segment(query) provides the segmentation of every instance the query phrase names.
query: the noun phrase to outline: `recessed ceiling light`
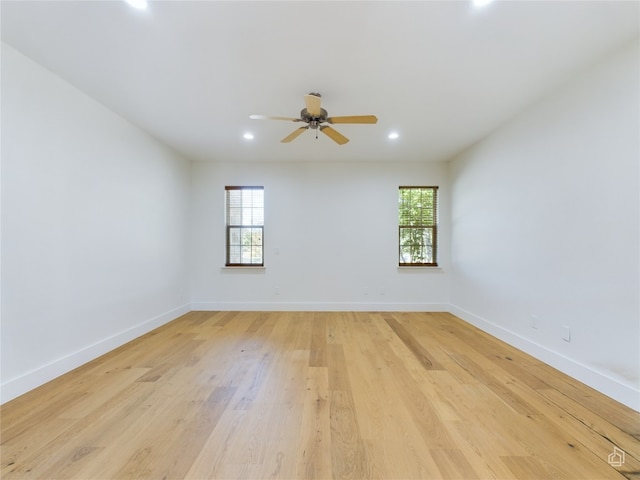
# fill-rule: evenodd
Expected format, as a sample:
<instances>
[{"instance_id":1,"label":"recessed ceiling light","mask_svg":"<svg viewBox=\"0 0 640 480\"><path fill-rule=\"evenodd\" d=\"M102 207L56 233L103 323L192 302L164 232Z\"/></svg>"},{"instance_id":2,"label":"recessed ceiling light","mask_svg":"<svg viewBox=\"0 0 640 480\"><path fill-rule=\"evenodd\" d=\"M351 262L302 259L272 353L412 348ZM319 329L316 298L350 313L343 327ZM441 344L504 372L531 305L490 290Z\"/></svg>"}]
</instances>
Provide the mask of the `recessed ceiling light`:
<instances>
[{"instance_id":1,"label":"recessed ceiling light","mask_svg":"<svg viewBox=\"0 0 640 480\"><path fill-rule=\"evenodd\" d=\"M251 140L254 139L254 135L252 133L248 132L243 135L243 138L247 140Z\"/></svg>"},{"instance_id":2,"label":"recessed ceiling light","mask_svg":"<svg viewBox=\"0 0 640 480\"><path fill-rule=\"evenodd\" d=\"M127 4L128 4L132 7L139 10L143 10L147 8L148 4L147 0L125 0Z\"/></svg>"},{"instance_id":3,"label":"recessed ceiling light","mask_svg":"<svg viewBox=\"0 0 640 480\"><path fill-rule=\"evenodd\" d=\"M473 5L476 7L483 7L491 3L492 3L493 0L472 0Z\"/></svg>"},{"instance_id":4,"label":"recessed ceiling light","mask_svg":"<svg viewBox=\"0 0 640 480\"><path fill-rule=\"evenodd\" d=\"M389 132L388 138L393 140L399 138L399 134L396 132L391 132L390 134Z\"/></svg>"}]
</instances>

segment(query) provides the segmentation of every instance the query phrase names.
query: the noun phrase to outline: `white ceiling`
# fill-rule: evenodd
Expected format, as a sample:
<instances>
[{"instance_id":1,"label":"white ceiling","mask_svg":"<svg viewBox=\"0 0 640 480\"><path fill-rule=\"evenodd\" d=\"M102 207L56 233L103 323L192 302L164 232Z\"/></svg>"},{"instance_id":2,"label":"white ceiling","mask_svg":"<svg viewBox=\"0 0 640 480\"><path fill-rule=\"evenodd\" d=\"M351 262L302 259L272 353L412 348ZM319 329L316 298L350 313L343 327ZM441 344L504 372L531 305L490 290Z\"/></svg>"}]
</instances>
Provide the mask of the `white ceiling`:
<instances>
[{"instance_id":1,"label":"white ceiling","mask_svg":"<svg viewBox=\"0 0 640 480\"><path fill-rule=\"evenodd\" d=\"M1 1L2 39L186 156L198 160L376 160L443 161L468 147L544 94L583 69L639 37L639 2L635 1L499 1L479 10L468 1L229 1L151 1L146 11L137 11L120 1ZM338 125L334 127L352 140L341 147L322 134L318 140L310 130L289 145L278 142L301 124L248 119L251 113L295 117L304 106L303 94L320 91L324 108L333 116L375 114L380 118L377 125ZM393 142L386 137L391 130L398 131L401 137ZM242 139L247 130L255 135L253 142Z\"/></svg>"}]
</instances>

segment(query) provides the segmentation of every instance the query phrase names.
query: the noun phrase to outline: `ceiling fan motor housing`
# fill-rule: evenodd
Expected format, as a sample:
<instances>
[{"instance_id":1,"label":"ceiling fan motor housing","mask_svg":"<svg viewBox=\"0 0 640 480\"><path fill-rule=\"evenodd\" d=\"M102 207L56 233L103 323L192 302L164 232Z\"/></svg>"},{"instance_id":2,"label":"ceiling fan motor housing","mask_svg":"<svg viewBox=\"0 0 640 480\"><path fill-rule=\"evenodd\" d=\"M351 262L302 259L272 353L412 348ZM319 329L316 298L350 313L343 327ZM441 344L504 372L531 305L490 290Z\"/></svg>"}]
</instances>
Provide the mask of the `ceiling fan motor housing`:
<instances>
[{"instance_id":1,"label":"ceiling fan motor housing","mask_svg":"<svg viewBox=\"0 0 640 480\"><path fill-rule=\"evenodd\" d=\"M251 115L250 118L255 119L268 119L299 122L303 122L307 125L298 128L281 140L281 143L289 143L300 136L305 130L312 129L316 131L316 138L318 138L318 131L321 131L339 145L343 145L349 142L349 139L334 129L331 125L322 125L328 123L332 124L336 123L353 124L373 124L377 123L377 117L374 115L357 115L333 117L329 117L327 111L321 107L320 99L321 95L318 93L310 93L304 96L305 106L300 113L300 118L258 115Z\"/></svg>"},{"instance_id":2,"label":"ceiling fan motor housing","mask_svg":"<svg viewBox=\"0 0 640 480\"><path fill-rule=\"evenodd\" d=\"M326 122L328 115L327 111L323 108L321 108L321 112L319 116L314 116L308 113L307 108L302 108L300 115L301 120L309 124L310 128L317 129L320 124Z\"/></svg>"}]
</instances>

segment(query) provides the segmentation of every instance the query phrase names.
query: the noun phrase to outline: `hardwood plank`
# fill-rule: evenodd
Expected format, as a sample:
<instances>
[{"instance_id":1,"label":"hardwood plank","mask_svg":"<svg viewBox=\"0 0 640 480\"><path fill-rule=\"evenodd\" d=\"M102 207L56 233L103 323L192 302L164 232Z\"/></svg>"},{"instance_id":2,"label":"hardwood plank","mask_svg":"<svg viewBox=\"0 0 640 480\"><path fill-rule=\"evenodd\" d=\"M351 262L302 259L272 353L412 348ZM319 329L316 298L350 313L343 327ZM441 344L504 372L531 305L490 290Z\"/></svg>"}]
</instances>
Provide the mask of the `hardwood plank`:
<instances>
[{"instance_id":1,"label":"hardwood plank","mask_svg":"<svg viewBox=\"0 0 640 480\"><path fill-rule=\"evenodd\" d=\"M367 478L367 466L363 442L358 425L357 416L349 379L346 361L342 344L333 344L328 350L329 375L328 384L330 391L330 402L329 411L331 440L330 447L333 474L339 478Z\"/></svg>"},{"instance_id":2,"label":"hardwood plank","mask_svg":"<svg viewBox=\"0 0 640 480\"><path fill-rule=\"evenodd\" d=\"M331 461L331 425L329 408L330 397L328 371L326 367L313 367L307 368L306 390L303 401L304 402L297 459L294 478L316 479L321 480L331 478L332 474Z\"/></svg>"},{"instance_id":3,"label":"hardwood plank","mask_svg":"<svg viewBox=\"0 0 640 480\"><path fill-rule=\"evenodd\" d=\"M565 423L569 423L581 432L580 438L584 439L586 435L599 444L598 452L602 456L613 451L613 447L617 447L625 451L628 456L633 457L627 460L636 466L635 470L640 470L640 443L632 436L607 421L602 421L599 412L594 412L558 391L551 389L538 391L544 398L549 400L555 407L559 408L558 412L547 416L553 420L559 417Z\"/></svg>"},{"instance_id":4,"label":"hardwood plank","mask_svg":"<svg viewBox=\"0 0 640 480\"><path fill-rule=\"evenodd\" d=\"M413 421L418 427L424 439L431 448L450 450L455 450L457 446L448 433L431 402L431 398L421 389L415 387L416 383L411 374L412 369L399 362L393 351L386 343L378 343L378 353L391 371L396 388L404 393L401 398L402 402L409 412ZM385 327L381 324L377 324L378 330ZM423 361L416 359L421 366ZM376 332L371 332L372 336L376 336Z\"/></svg>"},{"instance_id":5,"label":"hardwood plank","mask_svg":"<svg viewBox=\"0 0 640 480\"><path fill-rule=\"evenodd\" d=\"M474 378L486 386L492 391L503 401L516 412L522 414L537 414L537 410L533 407L528 402L518 395L503 382L493 374L482 368L465 355L461 354L451 355L455 361Z\"/></svg>"},{"instance_id":6,"label":"hardwood plank","mask_svg":"<svg viewBox=\"0 0 640 480\"><path fill-rule=\"evenodd\" d=\"M273 397L275 401L266 400L269 407L267 429L269 433L265 453L265 465L271 465L271 472L280 471L285 478L292 478L297 464L295 455L298 449L292 446L299 446L300 428L303 414L306 389L306 381L308 369L308 350L292 350L285 373L285 378L283 382L278 384L282 387L279 395Z\"/></svg>"},{"instance_id":7,"label":"hardwood plank","mask_svg":"<svg viewBox=\"0 0 640 480\"><path fill-rule=\"evenodd\" d=\"M525 479L532 478L532 476L541 480L556 480L553 474L546 470L544 466L535 458L528 456L508 456L500 458L507 466L512 474L514 479Z\"/></svg>"},{"instance_id":8,"label":"hardwood plank","mask_svg":"<svg viewBox=\"0 0 640 480\"><path fill-rule=\"evenodd\" d=\"M372 314L363 314L355 316L362 322L359 329L354 328L353 348L345 351L345 359L350 368L350 382L355 408L359 415L358 427L366 447L367 461L371 478L438 478L440 472L429 452L429 448L409 412L404 406L402 399L403 392L395 386L392 372L378 354L378 348L367 331L373 327ZM402 439L402 442L387 441L390 439Z\"/></svg>"},{"instance_id":9,"label":"hardwood plank","mask_svg":"<svg viewBox=\"0 0 640 480\"><path fill-rule=\"evenodd\" d=\"M427 478L520 479L628 479L640 477L639 414L446 313L342 312L191 312L1 407L1 473L2 479L113 479L140 478L317 479L334 478L423 479ZM610 466L607 461L615 446L626 453L624 465Z\"/></svg>"},{"instance_id":10,"label":"hardwood plank","mask_svg":"<svg viewBox=\"0 0 640 480\"><path fill-rule=\"evenodd\" d=\"M17 444L25 447L29 453L11 465L6 464L4 454L5 440L3 437L2 477L11 478L15 473L15 478L43 478L42 473L52 468L58 458L62 455L69 454L75 445L92 446L103 446L112 442L116 442L118 438L131 422L131 416L136 419L145 409L145 403L154 391L151 384L141 384L132 382L127 389L120 391L118 396L109 399L85 417L71 423L66 422L66 428L58 430L49 430L47 424L43 425L42 431L48 433L48 440L43 444L36 444L29 448L33 436L29 435L27 442ZM70 465L62 464L59 471L65 471ZM3 415L3 426L7 424ZM58 474L48 478L57 478ZM58 417L53 413L51 417ZM41 432L39 426L36 431ZM95 464L100 465L99 461Z\"/></svg>"},{"instance_id":11,"label":"hardwood plank","mask_svg":"<svg viewBox=\"0 0 640 480\"><path fill-rule=\"evenodd\" d=\"M607 420L607 422L615 426L629 435L640 441L640 423L637 418L638 413L627 407L616 402L611 402L607 397L591 388L567 376L548 366L540 363L527 368L537 376L544 378L549 387L561 393L578 404L583 405L591 411L599 413L602 418Z\"/></svg>"},{"instance_id":12,"label":"hardwood plank","mask_svg":"<svg viewBox=\"0 0 640 480\"><path fill-rule=\"evenodd\" d=\"M51 417L51 411L64 411L82 401L88 392L80 391L68 391L60 390L57 395L44 399L37 395L31 395L36 397L32 405L32 410L25 408L17 415L12 416L13 421L9 422L4 421L5 417L3 414L2 430L2 443L11 442L17 437L25 435L29 431L35 429L40 425L47 422ZM12 408L8 405L1 410L4 415L5 409Z\"/></svg>"},{"instance_id":13,"label":"hardwood plank","mask_svg":"<svg viewBox=\"0 0 640 480\"><path fill-rule=\"evenodd\" d=\"M326 358L327 354L327 336L326 313L322 312L314 314L311 337L309 367L327 367L327 362Z\"/></svg>"},{"instance_id":14,"label":"hardwood plank","mask_svg":"<svg viewBox=\"0 0 640 480\"><path fill-rule=\"evenodd\" d=\"M235 318L239 315L240 312L235 311L231 311L229 312L225 312L219 315L219 318L217 318L215 325L218 326L224 327L225 326Z\"/></svg>"},{"instance_id":15,"label":"hardwood plank","mask_svg":"<svg viewBox=\"0 0 640 480\"><path fill-rule=\"evenodd\" d=\"M442 474L443 478L448 479L473 479L480 478L477 472L475 471L461 451L457 449L452 450L432 449L431 453Z\"/></svg>"},{"instance_id":16,"label":"hardwood plank","mask_svg":"<svg viewBox=\"0 0 640 480\"><path fill-rule=\"evenodd\" d=\"M245 436L240 433L240 427L245 421L248 414L246 410L233 410L227 409L221 417L197 456L184 476L184 480L196 480L212 478L249 478L240 476L236 477L230 477L221 473L225 466L225 459L229 457L232 450L237 439L240 438L245 442L245 449L251 450L250 435Z\"/></svg>"},{"instance_id":17,"label":"hardwood plank","mask_svg":"<svg viewBox=\"0 0 640 480\"><path fill-rule=\"evenodd\" d=\"M197 359L192 355L193 351L199 347L203 342L203 340L195 340L187 336L180 336L174 341L175 347L171 354L158 359L158 363L136 380L138 382L155 382L174 368L176 364L185 365L192 365L197 363Z\"/></svg>"},{"instance_id":18,"label":"hardwood plank","mask_svg":"<svg viewBox=\"0 0 640 480\"><path fill-rule=\"evenodd\" d=\"M235 404L234 409L242 409L247 410L251 408L258 398L260 390L264 384L266 376L270 366L271 358L269 353L264 353L260 359L253 361L253 368L249 375L251 379L249 383L243 382L240 386L240 397Z\"/></svg>"},{"instance_id":19,"label":"hardwood plank","mask_svg":"<svg viewBox=\"0 0 640 480\"><path fill-rule=\"evenodd\" d=\"M154 461L149 478L183 478L187 473L228 407L238 387L216 387L206 401L196 410L192 412L186 412L181 428L176 431L164 452L161 451ZM123 478L116 474L116 478Z\"/></svg>"},{"instance_id":20,"label":"hardwood plank","mask_svg":"<svg viewBox=\"0 0 640 480\"><path fill-rule=\"evenodd\" d=\"M429 370L442 370L442 368L429 352L416 340L414 336L409 333L392 315L385 316L385 321L389 326L402 341L415 357L419 360L423 367Z\"/></svg>"}]
</instances>

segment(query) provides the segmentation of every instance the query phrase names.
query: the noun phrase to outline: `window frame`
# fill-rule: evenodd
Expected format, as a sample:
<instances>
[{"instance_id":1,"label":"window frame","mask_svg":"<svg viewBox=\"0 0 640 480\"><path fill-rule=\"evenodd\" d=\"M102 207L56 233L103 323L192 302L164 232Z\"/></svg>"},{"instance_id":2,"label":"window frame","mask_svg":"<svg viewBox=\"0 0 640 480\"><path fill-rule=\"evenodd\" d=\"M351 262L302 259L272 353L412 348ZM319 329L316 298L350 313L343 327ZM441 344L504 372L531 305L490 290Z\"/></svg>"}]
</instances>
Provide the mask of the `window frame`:
<instances>
[{"instance_id":1,"label":"window frame","mask_svg":"<svg viewBox=\"0 0 640 480\"><path fill-rule=\"evenodd\" d=\"M264 192L264 186L225 186L225 267L232 267L249 268L264 267ZM244 223L244 217L239 224L231 223L230 206L230 191L239 191L258 190L262 191L262 205L259 207L262 211L262 222L254 224L252 220L250 224ZM232 233L233 229L251 229L259 230L260 244L255 244L243 245L242 239L240 245L231 245ZM241 249L247 246L252 249L256 247L260 247L260 262L252 262L253 254L251 254L249 262L242 262L242 253L240 253L240 262L232 262L232 247L239 246ZM242 206L242 200L240 205Z\"/></svg>"},{"instance_id":2,"label":"window frame","mask_svg":"<svg viewBox=\"0 0 640 480\"><path fill-rule=\"evenodd\" d=\"M439 186L398 186L398 267L438 267L438 196ZM433 220L430 222L423 223L425 215L419 215L423 220L418 219L416 224L416 219L412 218L409 223L403 223L401 211L402 191L411 189L420 190L431 190L433 197L432 207L425 210L431 210L431 214L425 216ZM418 245L423 248L431 248L431 261L402 262L403 248L407 246L405 242L403 246L403 229L410 229L420 229L431 232L431 244L423 243Z\"/></svg>"}]
</instances>

